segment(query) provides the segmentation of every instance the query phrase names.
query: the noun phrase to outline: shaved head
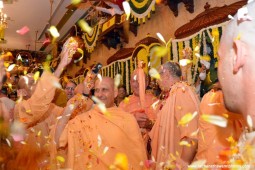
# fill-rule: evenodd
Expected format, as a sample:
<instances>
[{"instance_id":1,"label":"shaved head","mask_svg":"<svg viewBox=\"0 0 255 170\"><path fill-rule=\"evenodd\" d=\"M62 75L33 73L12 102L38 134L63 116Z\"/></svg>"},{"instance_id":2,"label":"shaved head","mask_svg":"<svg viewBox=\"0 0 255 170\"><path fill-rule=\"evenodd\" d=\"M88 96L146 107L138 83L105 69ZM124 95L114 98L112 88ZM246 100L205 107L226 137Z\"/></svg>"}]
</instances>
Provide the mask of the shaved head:
<instances>
[{"instance_id":1,"label":"shaved head","mask_svg":"<svg viewBox=\"0 0 255 170\"><path fill-rule=\"evenodd\" d=\"M233 112L238 113L242 113L246 116L248 114L253 114L254 107L255 94L255 90L254 86L255 80L254 76L255 74L255 69L254 65L255 61L255 42L254 44L255 36L255 2L252 2L247 5L241 8L235 17L229 22L224 31L220 42L220 46L218 51L219 57L218 71L219 79L223 91L225 104L227 109ZM246 14L241 15L242 11Z\"/></svg>"},{"instance_id":2,"label":"shaved head","mask_svg":"<svg viewBox=\"0 0 255 170\"><path fill-rule=\"evenodd\" d=\"M95 96L99 99L105 104L106 108L113 107L114 105L114 98L117 96L118 92L117 88L114 87L114 80L112 78L108 77L102 77L102 80L100 80L98 79L95 84Z\"/></svg>"}]
</instances>

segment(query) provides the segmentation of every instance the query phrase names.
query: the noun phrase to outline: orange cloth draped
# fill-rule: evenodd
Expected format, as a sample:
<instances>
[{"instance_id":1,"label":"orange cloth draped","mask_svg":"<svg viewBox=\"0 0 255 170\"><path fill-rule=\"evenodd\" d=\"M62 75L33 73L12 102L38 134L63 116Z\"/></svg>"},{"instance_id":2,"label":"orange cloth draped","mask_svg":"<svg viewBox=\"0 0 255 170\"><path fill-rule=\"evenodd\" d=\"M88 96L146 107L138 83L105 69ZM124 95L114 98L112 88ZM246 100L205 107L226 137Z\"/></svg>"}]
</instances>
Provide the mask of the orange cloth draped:
<instances>
[{"instance_id":1,"label":"orange cloth draped","mask_svg":"<svg viewBox=\"0 0 255 170\"><path fill-rule=\"evenodd\" d=\"M24 100L19 103L18 102L15 106L14 112L15 118L19 120L25 124L29 127L33 126L42 119L45 114L49 109L51 106L51 102L54 96L56 88L54 84L56 82L58 82L58 80L55 76L50 73L45 71L40 79L32 96L28 100Z\"/></svg>"},{"instance_id":2,"label":"orange cloth draped","mask_svg":"<svg viewBox=\"0 0 255 170\"><path fill-rule=\"evenodd\" d=\"M181 156L183 148L188 146L180 146L179 143L184 137L195 138L190 136L192 132L196 131L198 127L197 126L197 119L196 117L187 124L187 126L178 126L178 123L182 117L188 113L194 113L195 111L199 112L199 100L195 92L195 90L186 83L182 82L178 82L173 85L170 92L169 91L169 96L166 100L166 102L161 110L159 111L157 119L150 133L152 150L152 154L158 163L162 162L166 162L169 157L170 152L174 155L176 154L176 150Z\"/></svg>"},{"instance_id":3,"label":"orange cloth draped","mask_svg":"<svg viewBox=\"0 0 255 170\"><path fill-rule=\"evenodd\" d=\"M93 169L109 169L109 166L114 163L114 160L117 153L123 153L127 156L129 164L129 169L137 170L142 169L139 162L146 160L146 153L143 145L143 141L140 133L139 128L134 117L127 113L116 107L109 108L106 110L110 113L110 117L105 115L95 106L93 109L76 117L68 123L60 138L60 147L68 146L68 152L67 167L75 170L86 169L89 165ZM109 149L104 155L103 153L105 147L109 147ZM101 138L101 145L98 144L98 138Z\"/></svg>"},{"instance_id":4,"label":"orange cloth draped","mask_svg":"<svg viewBox=\"0 0 255 170\"><path fill-rule=\"evenodd\" d=\"M232 136L235 141L238 141L239 137L242 132L245 125L245 122L242 115L233 113L227 111L224 105L223 95L221 90L216 91L212 90L203 96L200 106L199 126L198 141L198 149L196 157L197 160L206 160L206 164L211 165L215 164L218 162L217 158L222 150L230 148L230 143L226 139L231 136ZM228 124L225 128L214 125L204 121L200 116L204 114L222 116L228 116Z\"/></svg>"},{"instance_id":5,"label":"orange cloth draped","mask_svg":"<svg viewBox=\"0 0 255 170\"><path fill-rule=\"evenodd\" d=\"M156 103L157 98L153 95L149 93L150 94L145 94L145 100L144 107L142 107L139 96L131 95L128 98L128 102L122 101L119 106L121 108L125 111L130 113L133 114L138 113L136 112L145 113L151 121L156 119L156 112L153 108L152 105L155 101Z\"/></svg>"},{"instance_id":6,"label":"orange cloth draped","mask_svg":"<svg viewBox=\"0 0 255 170\"><path fill-rule=\"evenodd\" d=\"M145 74L142 68L138 68L139 85L139 94L140 102L142 107L145 107L146 103L145 94L145 86L146 88L145 81Z\"/></svg>"},{"instance_id":7,"label":"orange cloth draped","mask_svg":"<svg viewBox=\"0 0 255 170\"><path fill-rule=\"evenodd\" d=\"M25 140L29 146L30 145L37 146L39 150L46 153L47 159L49 158L49 137L50 131L54 124L56 123L57 117L61 115L63 108L55 105L51 103L54 96L56 87L53 82L57 82L59 80L55 76L48 72L44 72L42 76L38 82L36 89L32 96L28 100L24 100L16 104L14 109L15 119L20 121L26 125L28 129L27 130L27 135ZM22 149L26 150L26 147L21 147L18 157L23 157L26 152Z\"/></svg>"},{"instance_id":8,"label":"orange cloth draped","mask_svg":"<svg viewBox=\"0 0 255 170\"><path fill-rule=\"evenodd\" d=\"M15 102L10 99L6 97L1 97L0 100L0 117L2 117L5 119L3 120L9 121L9 119L13 116L10 114L14 114L12 113L15 105Z\"/></svg>"}]
</instances>

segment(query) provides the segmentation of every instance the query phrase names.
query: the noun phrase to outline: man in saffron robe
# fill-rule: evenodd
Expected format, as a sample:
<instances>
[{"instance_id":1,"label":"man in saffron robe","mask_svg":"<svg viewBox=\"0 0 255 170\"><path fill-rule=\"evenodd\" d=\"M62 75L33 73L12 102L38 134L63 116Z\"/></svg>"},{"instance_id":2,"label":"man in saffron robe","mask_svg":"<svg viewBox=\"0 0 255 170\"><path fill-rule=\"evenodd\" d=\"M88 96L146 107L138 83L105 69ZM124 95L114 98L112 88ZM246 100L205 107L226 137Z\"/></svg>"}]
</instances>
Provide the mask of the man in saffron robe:
<instances>
[{"instance_id":1,"label":"man in saffron robe","mask_svg":"<svg viewBox=\"0 0 255 170\"><path fill-rule=\"evenodd\" d=\"M97 169L109 169L110 165L114 164L116 154L121 153L125 154L128 159L128 169L132 169L137 170L142 169L140 163L146 159L146 154L139 128L134 117L130 114L118 108L114 104L114 99L117 95L117 89L114 88L114 80L108 77L103 77L101 81L97 79L95 86L95 95L101 102L105 106L106 110L102 109L99 104L92 109L77 116L73 120L69 121L61 135L56 134L56 141L59 147L63 147L67 146L68 155L66 168L70 168L75 170L88 168ZM56 133L61 125L57 124Z\"/></svg>"},{"instance_id":2,"label":"man in saffron robe","mask_svg":"<svg viewBox=\"0 0 255 170\"><path fill-rule=\"evenodd\" d=\"M132 73L130 82L133 93L133 95L131 95L125 100L120 103L119 107L128 112L132 114L136 117L138 123L141 128L145 128L147 120L155 121L156 119L156 113L152 105L155 101L156 103L156 97L149 93L145 93L146 83L145 78L145 74L142 68L138 68Z\"/></svg>"},{"instance_id":3,"label":"man in saffron robe","mask_svg":"<svg viewBox=\"0 0 255 170\"><path fill-rule=\"evenodd\" d=\"M231 144L230 140L238 141L240 135L244 129L245 123L244 119L243 119L242 115L230 112L225 108L224 104L222 91L215 87L203 96L200 106L199 126L198 139L198 150L196 156L196 160L206 160L206 165L212 165L220 163L219 157L220 153L227 149L231 148ZM205 121L202 117L203 114L208 115L212 115L225 117L228 121L226 127L220 127Z\"/></svg>"},{"instance_id":4,"label":"man in saffron robe","mask_svg":"<svg viewBox=\"0 0 255 170\"><path fill-rule=\"evenodd\" d=\"M169 91L168 97L163 105L162 109L158 112L158 116L154 125L150 133L152 149L152 154L156 161L157 165L157 169L168 168L175 168L179 169L188 167L184 167L191 163L195 155L197 147L197 142L196 137L191 136L193 135L191 134L197 130L197 116L190 121L183 124L180 123L182 118L187 114L192 114L199 111L199 101L194 89L185 82L181 82L181 71L180 67L178 63L170 62L166 62L160 69L160 80L158 81L160 88L164 91ZM185 145L181 144L184 143Z\"/></svg>"}]
</instances>

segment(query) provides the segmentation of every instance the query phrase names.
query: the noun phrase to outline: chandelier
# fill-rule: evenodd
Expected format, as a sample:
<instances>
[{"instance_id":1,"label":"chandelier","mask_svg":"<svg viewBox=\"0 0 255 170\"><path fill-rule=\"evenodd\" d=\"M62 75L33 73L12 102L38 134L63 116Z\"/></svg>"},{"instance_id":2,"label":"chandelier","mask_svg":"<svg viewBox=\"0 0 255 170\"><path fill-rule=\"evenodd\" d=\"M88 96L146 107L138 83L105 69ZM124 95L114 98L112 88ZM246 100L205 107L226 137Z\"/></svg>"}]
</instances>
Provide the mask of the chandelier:
<instances>
[{"instance_id":1,"label":"chandelier","mask_svg":"<svg viewBox=\"0 0 255 170\"><path fill-rule=\"evenodd\" d=\"M4 1L0 0L0 43L4 43L7 41L4 39L5 29L7 28L7 24L6 19L7 21L7 16L2 10L4 6L3 7L3 2Z\"/></svg>"}]
</instances>

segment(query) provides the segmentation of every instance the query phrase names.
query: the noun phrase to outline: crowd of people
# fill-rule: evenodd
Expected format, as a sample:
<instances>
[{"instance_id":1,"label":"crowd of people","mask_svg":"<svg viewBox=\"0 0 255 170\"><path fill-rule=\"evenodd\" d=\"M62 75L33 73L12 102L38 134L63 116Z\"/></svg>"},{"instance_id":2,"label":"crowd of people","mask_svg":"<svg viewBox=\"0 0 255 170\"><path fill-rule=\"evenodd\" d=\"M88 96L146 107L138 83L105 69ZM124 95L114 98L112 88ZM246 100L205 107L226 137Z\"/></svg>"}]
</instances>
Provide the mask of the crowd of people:
<instances>
[{"instance_id":1,"label":"crowd of people","mask_svg":"<svg viewBox=\"0 0 255 170\"><path fill-rule=\"evenodd\" d=\"M183 80L183 71L179 64L171 61L164 63L158 71L160 76L157 80L159 89L155 87L155 81L151 81L151 85L149 89L148 78L140 64L132 73L130 83L133 94L127 97L125 86L121 85L117 86L115 80L109 77L97 76L93 71L89 71L80 85L68 80L62 91L59 81L62 71L72 60L71 47L65 44L61 53L61 61L54 73L45 70L37 81L32 74L21 76L17 82L17 93L18 99L11 100L4 93L4 88L0 95L0 135L1 139L0 150L0 161L1 169L56 169L67 168L76 170L85 169L117 169L121 170L132 169L136 170L143 169L201 169L205 168L214 169L229 169L234 168L255 169L255 135L253 126L255 119L253 99L255 99L253 72L255 75L255 69L253 65L255 50L254 42L255 34L255 2L250 2L243 9L248 12L242 14L238 13L227 25L220 43L219 51L218 82L201 99L194 86ZM1 58L0 63L0 88L4 84L6 71Z\"/></svg>"}]
</instances>

